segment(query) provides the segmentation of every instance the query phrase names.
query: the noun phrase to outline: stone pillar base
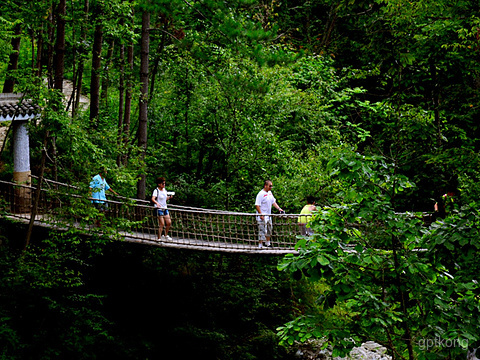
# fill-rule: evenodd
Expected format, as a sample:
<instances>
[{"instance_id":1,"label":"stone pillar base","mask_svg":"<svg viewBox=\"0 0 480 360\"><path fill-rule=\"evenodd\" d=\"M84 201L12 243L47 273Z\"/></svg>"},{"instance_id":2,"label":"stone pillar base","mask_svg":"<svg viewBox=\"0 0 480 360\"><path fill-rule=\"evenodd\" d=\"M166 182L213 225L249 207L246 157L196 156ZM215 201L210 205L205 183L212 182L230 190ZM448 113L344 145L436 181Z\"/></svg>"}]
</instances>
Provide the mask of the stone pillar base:
<instances>
[{"instance_id":1,"label":"stone pillar base","mask_svg":"<svg viewBox=\"0 0 480 360\"><path fill-rule=\"evenodd\" d=\"M16 187L14 191L14 209L15 213L31 213L32 197L32 191L30 188L22 187ZM22 172L13 172L13 181L20 185L31 186L31 171L24 171Z\"/></svg>"}]
</instances>

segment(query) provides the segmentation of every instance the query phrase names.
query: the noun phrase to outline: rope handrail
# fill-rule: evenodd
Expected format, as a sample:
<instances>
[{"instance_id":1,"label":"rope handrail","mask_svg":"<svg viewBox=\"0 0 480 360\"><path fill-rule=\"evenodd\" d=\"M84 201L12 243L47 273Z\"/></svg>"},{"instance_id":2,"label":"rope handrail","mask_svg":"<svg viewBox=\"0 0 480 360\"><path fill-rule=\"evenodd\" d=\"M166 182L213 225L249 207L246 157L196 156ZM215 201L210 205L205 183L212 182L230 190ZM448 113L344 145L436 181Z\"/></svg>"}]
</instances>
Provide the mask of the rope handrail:
<instances>
[{"instance_id":1,"label":"rope handrail","mask_svg":"<svg viewBox=\"0 0 480 360\"><path fill-rule=\"evenodd\" d=\"M243 214L247 215L251 213L239 212L234 212L225 210L217 209L212 209L195 207L182 205L169 205L173 210L173 208L193 210L206 211L212 212L229 213ZM57 185L74 189L79 190L83 190L81 187L52 180L48 179L43 179L47 183ZM131 201L135 201L139 204L142 204L146 206L150 206L150 202L147 200L138 199L130 198L118 195L114 196L114 197ZM38 176L30 175L31 178L38 179Z\"/></svg>"},{"instance_id":2,"label":"rope handrail","mask_svg":"<svg viewBox=\"0 0 480 360\"><path fill-rule=\"evenodd\" d=\"M16 187L21 188L32 190L36 190L35 186L14 183L0 180L0 184L8 185L12 185ZM86 197L81 195L70 193L68 195L74 198L82 199L85 198L90 201L94 201L99 199L97 199L92 197ZM119 201L113 200L108 200L108 199L104 202L115 204L122 204L124 203ZM59 193L57 189L42 189L42 191L47 192L55 192ZM129 198L125 197L121 197L128 200L135 201L136 199ZM72 186L72 188L79 189L81 188ZM59 194L65 195L65 193L61 193ZM59 185L61 183L55 182ZM139 206L144 206L142 205L136 205ZM51 182L53 181L49 181L47 182Z\"/></svg>"},{"instance_id":3,"label":"rope handrail","mask_svg":"<svg viewBox=\"0 0 480 360\"><path fill-rule=\"evenodd\" d=\"M221 213L228 214L228 213L246 215L246 216L251 215L255 216L255 214L244 212L237 212L225 210L217 209L203 208L181 205L174 204L168 206L172 209L178 209L204 211ZM44 179L44 182L71 188L78 190L83 190L81 187L52 180L48 179ZM130 198L118 195L112 197L123 199L130 201L134 201L140 205L151 206L149 201L147 200ZM284 216L289 214L270 214L273 216ZM38 179L38 176L30 175L33 178Z\"/></svg>"}]
</instances>

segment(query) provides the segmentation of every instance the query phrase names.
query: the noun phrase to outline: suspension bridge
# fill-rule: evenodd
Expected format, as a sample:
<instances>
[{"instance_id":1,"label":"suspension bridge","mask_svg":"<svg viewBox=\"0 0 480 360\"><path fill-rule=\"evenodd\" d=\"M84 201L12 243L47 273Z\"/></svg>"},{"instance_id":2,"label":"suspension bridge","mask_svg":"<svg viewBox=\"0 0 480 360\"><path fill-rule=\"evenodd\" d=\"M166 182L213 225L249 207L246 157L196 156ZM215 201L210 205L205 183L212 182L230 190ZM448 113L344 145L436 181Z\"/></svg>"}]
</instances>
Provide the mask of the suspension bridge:
<instances>
[{"instance_id":1,"label":"suspension bridge","mask_svg":"<svg viewBox=\"0 0 480 360\"><path fill-rule=\"evenodd\" d=\"M33 220L35 226L41 226L59 230L75 228L87 234L102 233L102 228L95 225L98 216L102 218L102 223L108 230L108 235L125 241L169 248L173 248L234 253L265 254L279 255L297 252L294 247L302 231L297 221L300 214L272 214L273 224L272 247L258 248L258 226L255 214L173 205L167 206L173 222L169 232L171 239L158 239L158 221L153 208L148 201L126 198L107 200L108 210L101 214L95 214L90 198L84 194L85 190L52 181L44 181L39 190L33 185L22 185L14 182L0 181L0 216L6 217L28 223Z\"/></svg>"}]
</instances>

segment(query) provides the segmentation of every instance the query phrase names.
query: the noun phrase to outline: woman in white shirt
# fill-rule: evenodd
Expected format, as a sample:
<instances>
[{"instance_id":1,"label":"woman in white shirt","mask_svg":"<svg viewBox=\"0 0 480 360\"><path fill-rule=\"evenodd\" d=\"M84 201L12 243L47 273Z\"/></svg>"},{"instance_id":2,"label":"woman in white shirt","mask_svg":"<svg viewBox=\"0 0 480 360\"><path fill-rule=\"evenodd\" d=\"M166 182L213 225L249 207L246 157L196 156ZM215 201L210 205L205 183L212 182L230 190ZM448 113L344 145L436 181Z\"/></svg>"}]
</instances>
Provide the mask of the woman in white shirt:
<instances>
[{"instance_id":1,"label":"woman in white shirt","mask_svg":"<svg viewBox=\"0 0 480 360\"><path fill-rule=\"evenodd\" d=\"M159 223L158 240L173 240L168 234L171 224L171 219L167 207L167 201L171 199L174 196L169 196L165 188L165 178L161 177L157 179L157 188L153 192L151 200L155 205L157 216ZM164 228L165 230L165 235L162 235Z\"/></svg>"}]
</instances>

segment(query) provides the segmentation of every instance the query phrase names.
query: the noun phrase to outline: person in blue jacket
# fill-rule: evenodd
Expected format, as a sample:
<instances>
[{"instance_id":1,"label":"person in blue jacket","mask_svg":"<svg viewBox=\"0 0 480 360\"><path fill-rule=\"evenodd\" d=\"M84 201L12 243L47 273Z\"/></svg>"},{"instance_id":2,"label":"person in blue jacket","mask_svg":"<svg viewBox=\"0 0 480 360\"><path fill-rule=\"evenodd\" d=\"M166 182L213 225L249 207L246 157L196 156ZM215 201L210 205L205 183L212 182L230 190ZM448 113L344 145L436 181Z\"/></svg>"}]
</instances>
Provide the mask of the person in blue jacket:
<instances>
[{"instance_id":1,"label":"person in blue jacket","mask_svg":"<svg viewBox=\"0 0 480 360\"><path fill-rule=\"evenodd\" d=\"M108 207L108 203L106 203L106 191L109 191L113 193L118 196L118 193L113 190L108 184L106 180L107 170L106 168L102 168L98 174L93 177L89 185L91 194L92 202L97 209L102 212L106 211ZM100 225L99 220L97 220L97 225Z\"/></svg>"}]
</instances>

